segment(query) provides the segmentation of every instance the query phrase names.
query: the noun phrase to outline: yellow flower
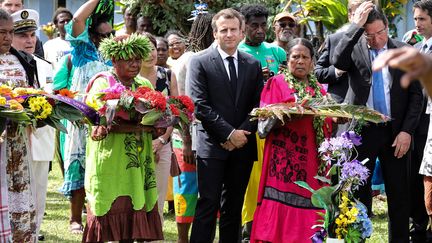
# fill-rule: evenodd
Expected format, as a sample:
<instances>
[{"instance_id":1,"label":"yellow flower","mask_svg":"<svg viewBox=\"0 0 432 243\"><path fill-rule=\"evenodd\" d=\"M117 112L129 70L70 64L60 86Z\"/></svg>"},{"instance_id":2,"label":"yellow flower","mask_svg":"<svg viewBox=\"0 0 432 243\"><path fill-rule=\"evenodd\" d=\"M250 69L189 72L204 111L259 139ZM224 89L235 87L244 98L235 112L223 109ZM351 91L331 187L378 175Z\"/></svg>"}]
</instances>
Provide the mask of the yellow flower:
<instances>
[{"instance_id":1,"label":"yellow flower","mask_svg":"<svg viewBox=\"0 0 432 243\"><path fill-rule=\"evenodd\" d=\"M28 100L29 107L32 112L34 113L34 117L37 119L46 119L52 112L52 107L44 96L33 96L35 97L30 97Z\"/></svg>"},{"instance_id":2,"label":"yellow flower","mask_svg":"<svg viewBox=\"0 0 432 243\"><path fill-rule=\"evenodd\" d=\"M24 108L18 101L14 100L11 100L7 101L7 105L8 103L10 107L12 110L23 110Z\"/></svg>"},{"instance_id":3,"label":"yellow flower","mask_svg":"<svg viewBox=\"0 0 432 243\"><path fill-rule=\"evenodd\" d=\"M6 98L4 97L0 97L0 105L4 106L7 102Z\"/></svg>"}]
</instances>

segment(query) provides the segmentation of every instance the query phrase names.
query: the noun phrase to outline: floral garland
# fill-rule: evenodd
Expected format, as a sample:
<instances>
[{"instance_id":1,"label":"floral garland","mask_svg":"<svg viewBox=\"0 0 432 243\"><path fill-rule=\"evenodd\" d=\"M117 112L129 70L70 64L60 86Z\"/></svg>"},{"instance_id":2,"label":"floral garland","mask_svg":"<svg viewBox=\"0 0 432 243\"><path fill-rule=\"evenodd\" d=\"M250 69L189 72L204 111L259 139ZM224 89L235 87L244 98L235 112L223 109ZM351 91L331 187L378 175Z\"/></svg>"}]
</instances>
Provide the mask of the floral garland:
<instances>
[{"instance_id":1,"label":"floral garland","mask_svg":"<svg viewBox=\"0 0 432 243\"><path fill-rule=\"evenodd\" d=\"M311 74L308 75L308 83L297 80L287 69L284 73L285 77L285 80L288 84L290 89L293 89L297 95L296 99L300 101L304 99L311 98L321 98L324 96L321 92L322 87L320 86L318 81L315 75ZM316 135L316 144L321 144L324 140L324 125L325 117L317 116L313 120L313 127L315 131ZM325 162L321 161L318 170L318 175L324 175L327 166Z\"/></svg>"},{"instance_id":2,"label":"floral garland","mask_svg":"<svg viewBox=\"0 0 432 243\"><path fill-rule=\"evenodd\" d=\"M308 83L300 81L297 80L289 71L285 71L285 79L288 84L290 89L294 89L298 96L298 99L301 100L306 98L310 98L314 97L317 98L321 98L324 96L321 92L321 87L315 75L311 74L308 75Z\"/></svg>"}]
</instances>

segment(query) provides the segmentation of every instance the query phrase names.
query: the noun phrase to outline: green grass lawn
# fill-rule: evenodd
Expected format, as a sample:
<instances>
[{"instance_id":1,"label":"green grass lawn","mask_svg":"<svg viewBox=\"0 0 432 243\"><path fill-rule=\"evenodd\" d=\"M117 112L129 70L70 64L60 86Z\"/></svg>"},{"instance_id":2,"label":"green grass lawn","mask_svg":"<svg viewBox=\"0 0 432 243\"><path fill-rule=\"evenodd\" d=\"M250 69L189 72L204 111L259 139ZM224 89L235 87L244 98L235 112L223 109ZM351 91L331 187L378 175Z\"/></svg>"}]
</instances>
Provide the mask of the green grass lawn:
<instances>
[{"instance_id":1,"label":"green grass lawn","mask_svg":"<svg viewBox=\"0 0 432 243\"><path fill-rule=\"evenodd\" d=\"M53 170L49 175L49 181L47 199L46 214L41 229L41 233L45 235L45 242L73 243L81 241L81 235L73 235L69 233L69 202L58 190L62 184L62 178L58 164L53 164ZM385 201L378 200L374 200L374 211L375 217L373 218L374 232L371 238L367 242L388 242L387 233L387 207ZM177 230L174 215L170 214L165 214L164 231L165 242L175 242L177 238ZM85 222L85 217L83 219Z\"/></svg>"}]
</instances>

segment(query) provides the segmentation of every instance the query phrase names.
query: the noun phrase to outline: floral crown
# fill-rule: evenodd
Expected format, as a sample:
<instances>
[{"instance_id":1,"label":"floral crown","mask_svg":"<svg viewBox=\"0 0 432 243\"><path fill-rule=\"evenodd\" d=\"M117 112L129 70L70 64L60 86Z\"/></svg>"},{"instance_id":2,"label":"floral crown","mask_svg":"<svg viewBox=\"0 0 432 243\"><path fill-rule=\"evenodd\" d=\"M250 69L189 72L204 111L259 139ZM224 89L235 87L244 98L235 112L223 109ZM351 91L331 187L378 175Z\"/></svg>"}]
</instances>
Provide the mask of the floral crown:
<instances>
[{"instance_id":1,"label":"floral crown","mask_svg":"<svg viewBox=\"0 0 432 243\"><path fill-rule=\"evenodd\" d=\"M99 46L99 50L103 56L107 59L113 59L117 60L121 59L126 60L136 57L143 59L147 58L153 47L147 37L135 33L131 35L124 35L113 37L103 39Z\"/></svg>"}]
</instances>

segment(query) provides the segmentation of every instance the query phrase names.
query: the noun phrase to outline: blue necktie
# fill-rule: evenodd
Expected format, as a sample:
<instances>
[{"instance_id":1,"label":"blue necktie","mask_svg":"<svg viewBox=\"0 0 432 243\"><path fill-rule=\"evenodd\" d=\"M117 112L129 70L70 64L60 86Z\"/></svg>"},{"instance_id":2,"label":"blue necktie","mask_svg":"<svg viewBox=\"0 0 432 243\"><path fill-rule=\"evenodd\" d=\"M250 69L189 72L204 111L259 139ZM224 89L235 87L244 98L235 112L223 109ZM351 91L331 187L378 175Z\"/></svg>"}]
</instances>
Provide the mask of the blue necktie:
<instances>
[{"instance_id":1,"label":"blue necktie","mask_svg":"<svg viewBox=\"0 0 432 243\"><path fill-rule=\"evenodd\" d=\"M384 82L382 70L377 71L373 72L372 78L372 82L373 102L374 109L385 115L389 115L387 110L386 103L386 99L384 89ZM379 53L379 50L371 49L372 57L372 59L375 59Z\"/></svg>"}]
</instances>

